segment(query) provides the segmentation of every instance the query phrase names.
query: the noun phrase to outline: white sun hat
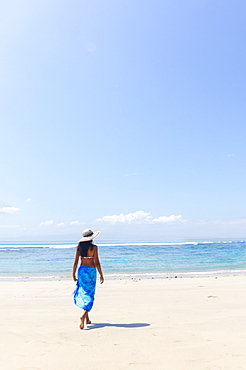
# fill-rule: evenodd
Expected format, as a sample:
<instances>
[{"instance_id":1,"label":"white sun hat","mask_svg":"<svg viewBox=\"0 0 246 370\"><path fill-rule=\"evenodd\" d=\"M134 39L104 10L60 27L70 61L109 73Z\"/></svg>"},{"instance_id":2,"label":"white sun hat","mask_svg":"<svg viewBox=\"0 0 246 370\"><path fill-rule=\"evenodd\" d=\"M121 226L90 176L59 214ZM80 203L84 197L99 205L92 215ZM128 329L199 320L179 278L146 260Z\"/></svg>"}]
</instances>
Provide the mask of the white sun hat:
<instances>
[{"instance_id":1,"label":"white sun hat","mask_svg":"<svg viewBox=\"0 0 246 370\"><path fill-rule=\"evenodd\" d=\"M82 233L82 237L79 241L79 242L90 241L91 241L98 236L101 232L99 231L94 232L90 229L85 229Z\"/></svg>"}]
</instances>

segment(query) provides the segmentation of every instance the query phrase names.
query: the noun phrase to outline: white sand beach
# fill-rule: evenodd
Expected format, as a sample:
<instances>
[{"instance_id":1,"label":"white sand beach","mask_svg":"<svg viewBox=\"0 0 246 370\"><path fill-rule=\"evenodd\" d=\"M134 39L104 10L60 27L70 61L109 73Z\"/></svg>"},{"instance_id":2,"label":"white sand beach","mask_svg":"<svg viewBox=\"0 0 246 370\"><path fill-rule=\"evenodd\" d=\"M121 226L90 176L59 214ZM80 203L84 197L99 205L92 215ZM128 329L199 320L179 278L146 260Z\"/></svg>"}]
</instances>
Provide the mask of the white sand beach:
<instances>
[{"instance_id":1,"label":"white sand beach","mask_svg":"<svg viewBox=\"0 0 246 370\"><path fill-rule=\"evenodd\" d=\"M92 324L83 330L79 330L79 317L82 311L73 304L72 292L74 288L74 282L66 280L42 281L0 281L0 296L1 302L0 311L1 369L8 370L80 370L84 368L88 370L147 369L184 370L210 370L225 369L237 370L246 368L246 297L245 292L246 276L230 276L226 277L125 280L106 280L102 286L98 284L95 303L91 313Z\"/></svg>"}]
</instances>

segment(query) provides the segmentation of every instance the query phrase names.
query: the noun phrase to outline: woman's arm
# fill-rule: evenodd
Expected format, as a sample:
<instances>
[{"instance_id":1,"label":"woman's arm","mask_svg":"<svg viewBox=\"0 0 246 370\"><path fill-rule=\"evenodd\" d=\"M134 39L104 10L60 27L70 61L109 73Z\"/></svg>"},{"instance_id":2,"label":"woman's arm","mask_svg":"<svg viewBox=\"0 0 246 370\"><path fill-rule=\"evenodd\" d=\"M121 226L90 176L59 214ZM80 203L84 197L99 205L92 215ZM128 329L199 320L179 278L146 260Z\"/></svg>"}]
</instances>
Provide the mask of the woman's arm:
<instances>
[{"instance_id":1,"label":"woman's arm","mask_svg":"<svg viewBox=\"0 0 246 370\"><path fill-rule=\"evenodd\" d=\"M74 261L72 274L74 282L75 281L77 281L76 274L77 267L79 259L79 251L77 247L76 251Z\"/></svg>"},{"instance_id":2,"label":"woman's arm","mask_svg":"<svg viewBox=\"0 0 246 370\"><path fill-rule=\"evenodd\" d=\"M95 267L97 268L98 272L100 275L100 283L102 284L104 281L104 279L100 263L98 253L98 248L95 244L94 249L95 247L94 252L94 259Z\"/></svg>"}]
</instances>

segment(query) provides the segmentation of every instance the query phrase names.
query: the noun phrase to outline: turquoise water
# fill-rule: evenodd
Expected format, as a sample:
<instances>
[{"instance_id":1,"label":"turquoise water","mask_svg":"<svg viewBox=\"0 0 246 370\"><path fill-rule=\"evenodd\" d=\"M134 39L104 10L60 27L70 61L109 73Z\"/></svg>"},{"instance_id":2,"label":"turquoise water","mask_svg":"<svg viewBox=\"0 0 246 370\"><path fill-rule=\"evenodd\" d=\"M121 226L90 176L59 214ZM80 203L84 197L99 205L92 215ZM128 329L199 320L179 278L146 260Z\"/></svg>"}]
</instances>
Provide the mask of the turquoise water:
<instances>
[{"instance_id":1,"label":"turquoise water","mask_svg":"<svg viewBox=\"0 0 246 370\"><path fill-rule=\"evenodd\" d=\"M109 278L113 278L131 276L154 277L197 275L202 275L224 273L242 273L246 272L246 241L227 241L215 242L209 241L197 242L174 243L98 243L101 264L105 275ZM70 277L76 248L76 244L62 243L13 243L1 244L0 245L0 279L23 278L49 278L54 277L58 278Z\"/></svg>"}]
</instances>

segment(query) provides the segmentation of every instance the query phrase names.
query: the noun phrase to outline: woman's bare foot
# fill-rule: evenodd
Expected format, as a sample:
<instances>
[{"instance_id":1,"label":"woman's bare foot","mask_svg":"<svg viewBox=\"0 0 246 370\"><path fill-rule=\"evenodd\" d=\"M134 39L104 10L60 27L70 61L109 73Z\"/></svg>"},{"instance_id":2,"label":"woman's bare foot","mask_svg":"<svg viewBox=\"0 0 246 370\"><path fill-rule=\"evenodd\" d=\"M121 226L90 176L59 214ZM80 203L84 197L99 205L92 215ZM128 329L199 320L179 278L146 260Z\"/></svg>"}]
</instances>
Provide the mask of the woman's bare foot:
<instances>
[{"instance_id":1,"label":"woman's bare foot","mask_svg":"<svg viewBox=\"0 0 246 370\"><path fill-rule=\"evenodd\" d=\"M81 316L80 320L81 320L80 326L79 326L81 330L84 329L84 322L86 318L86 312Z\"/></svg>"},{"instance_id":2,"label":"woman's bare foot","mask_svg":"<svg viewBox=\"0 0 246 370\"><path fill-rule=\"evenodd\" d=\"M87 311L86 318L86 325L91 324L91 322L89 318L88 312Z\"/></svg>"}]
</instances>

